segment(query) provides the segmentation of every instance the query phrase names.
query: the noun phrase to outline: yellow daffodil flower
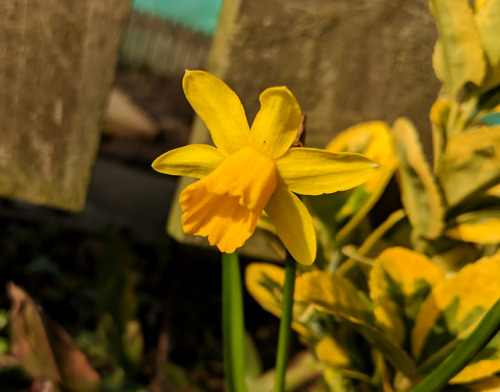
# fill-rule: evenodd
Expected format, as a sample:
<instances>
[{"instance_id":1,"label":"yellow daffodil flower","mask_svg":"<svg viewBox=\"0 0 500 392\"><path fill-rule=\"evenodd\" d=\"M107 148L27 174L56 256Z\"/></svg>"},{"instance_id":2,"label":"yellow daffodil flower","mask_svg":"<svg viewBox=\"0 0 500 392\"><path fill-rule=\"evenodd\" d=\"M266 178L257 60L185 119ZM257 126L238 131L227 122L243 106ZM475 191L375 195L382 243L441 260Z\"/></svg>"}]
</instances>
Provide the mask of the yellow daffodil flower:
<instances>
[{"instance_id":1,"label":"yellow daffodil flower","mask_svg":"<svg viewBox=\"0 0 500 392\"><path fill-rule=\"evenodd\" d=\"M187 233L207 237L211 245L216 245L221 252L231 253L244 244L254 231L259 217L263 211L267 213L275 226L278 235L292 256L299 262L306 265L312 264L316 255L316 239L311 217L303 204L294 193L316 195L350 189L365 181L376 167L370 160L359 154L337 154L318 149L291 147L297 133L302 114L300 107L292 93L285 87L274 87L266 89L260 96L261 107L250 129L244 109L238 97L226 84L216 77L203 71L186 71L183 81L183 87L187 100L209 129L215 147L207 145L189 145L169 151L157 158L152 165L154 169L165 174L195 177L201 179L185 188L180 197L183 230Z\"/></svg>"}]
</instances>

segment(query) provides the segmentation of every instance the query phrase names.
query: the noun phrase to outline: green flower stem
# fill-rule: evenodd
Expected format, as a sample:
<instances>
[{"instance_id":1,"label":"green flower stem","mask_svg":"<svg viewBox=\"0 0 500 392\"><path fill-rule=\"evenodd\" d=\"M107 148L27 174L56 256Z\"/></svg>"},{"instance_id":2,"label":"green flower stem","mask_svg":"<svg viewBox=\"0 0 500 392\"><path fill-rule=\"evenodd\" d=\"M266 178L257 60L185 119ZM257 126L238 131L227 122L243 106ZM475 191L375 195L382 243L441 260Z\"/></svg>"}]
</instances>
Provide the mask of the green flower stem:
<instances>
[{"instance_id":1,"label":"green flower stem","mask_svg":"<svg viewBox=\"0 0 500 392\"><path fill-rule=\"evenodd\" d=\"M285 260L285 278L283 290L282 312L280 324L277 355L276 364L276 368L274 392L283 392L285 389L285 380L286 370L289 353L293 304L294 288L295 284L296 262L287 251L287 256Z\"/></svg>"},{"instance_id":2,"label":"green flower stem","mask_svg":"<svg viewBox=\"0 0 500 392\"><path fill-rule=\"evenodd\" d=\"M240 271L239 260L237 253L228 254L222 253L222 315L223 343L224 361L227 392L246 392L245 379L244 344L244 320L241 277Z\"/></svg>"},{"instance_id":3,"label":"green flower stem","mask_svg":"<svg viewBox=\"0 0 500 392\"><path fill-rule=\"evenodd\" d=\"M482 319L477 327L457 348L454 352L453 352L419 384L410 392L430 392L439 391L444 386L470 362L470 361L491 339L500 329L500 299L492 306Z\"/></svg>"}]
</instances>

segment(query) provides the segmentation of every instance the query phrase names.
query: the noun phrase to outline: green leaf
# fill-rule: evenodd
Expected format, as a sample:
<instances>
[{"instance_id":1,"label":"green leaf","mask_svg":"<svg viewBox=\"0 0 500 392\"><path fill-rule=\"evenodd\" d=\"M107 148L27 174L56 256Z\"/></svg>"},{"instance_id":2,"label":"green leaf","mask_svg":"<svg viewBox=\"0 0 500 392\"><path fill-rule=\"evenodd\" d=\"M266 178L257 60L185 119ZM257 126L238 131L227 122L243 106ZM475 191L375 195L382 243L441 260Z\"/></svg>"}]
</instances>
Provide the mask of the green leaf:
<instances>
[{"instance_id":1,"label":"green leaf","mask_svg":"<svg viewBox=\"0 0 500 392\"><path fill-rule=\"evenodd\" d=\"M480 36L474 20L474 16L468 0L430 0L429 7L436 20L439 36L433 55L433 64L437 76L444 84L452 99L456 98L456 94L467 82L471 82L479 86L484 78L486 64L484 59Z\"/></svg>"},{"instance_id":2,"label":"green leaf","mask_svg":"<svg viewBox=\"0 0 500 392\"><path fill-rule=\"evenodd\" d=\"M449 206L455 206L465 200L496 185L500 180L500 127L484 127L457 135L449 141L437 171L437 175Z\"/></svg>"},{"instance_id":3,"label":"green leaf","mask_svg":"<svg viewBox=\"0 0 500 392\"><path fill-rule=\"evenodd\" d=\"M263 367L262 363L257 346L256 345L250 334L246 333L245 336L244 346L245 358L245 377L247 384L251 383L252 381L257 379L261 376Z\"/></svg>"},{"instance_id":4,"label":"green leaf","mask_svg":"<svg viewBox=\"0 0 500 392\"><path fill-rule=\"evenodd\" d=\"M393 135L396 152L399 160L399 176L402 201L415 235L431 239L437 238L441 233L444 225L443 221L445 212L443 199L435 178L432 173L424 155L417 131L409 119L401 118L395 121L393 128Z\"/></svg>"},{"instance_id":5,"label":"green leaf","mask_svg":"<svg viewBox=\"0 0 500 392\"><path fill-rule=\"evenodd\" d=\"M125 240L116 236L110 242L98 264L97 276L99 327L108 343L111 353L119 366L123 368L128 375L132 375L138 371L139 359L136 352L137 346L130 348L128 338L134 336L134 333L127 338L127 333L132 332L130 323L136 319L137 302L135 292L136 272L133 267L135 259L130 247ZM135 340L134 345L139 342Z\"/></svg>"}]
</instances>

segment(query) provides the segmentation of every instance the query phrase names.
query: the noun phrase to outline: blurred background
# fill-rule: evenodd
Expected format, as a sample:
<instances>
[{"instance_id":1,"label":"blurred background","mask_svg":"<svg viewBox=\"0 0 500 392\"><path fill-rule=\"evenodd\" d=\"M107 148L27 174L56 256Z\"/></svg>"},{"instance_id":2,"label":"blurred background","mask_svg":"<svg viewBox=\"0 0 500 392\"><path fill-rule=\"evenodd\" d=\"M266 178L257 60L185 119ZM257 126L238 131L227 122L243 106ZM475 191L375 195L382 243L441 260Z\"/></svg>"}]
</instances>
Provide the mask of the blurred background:
<instances>
[{"instance_id":1,"label":"blurred background","mask_svg":"<svg viewBox=\"0 0 500 392\"><path fill-rule=\"evenodd\" d=\"M263 0L116 0L102 4L97 0L84 0L72 5L61 0L20 2L8 0L0 8L0 118L2 122L0 153L0 334L0 390L35 390L44 378L44 364L35 370L12 373L12 346L22 351L23 336L14 341L8 326L9 310L19 299L7 286L10 281L23 288L35 304L68 332L110 390L185 390L222 391L223 385L220 320L220 262L218 253L199 246L180 232L175 195L179 180L153 171L150 163L164 152L188 143L209 141L208 134L184 98L181 82L185 69L205 69L224 79L240 95L251 121L258 109L258 94L267 87L284 84L292 90L308 116L307 145L322 148L340 131L360 121L384 120L390 123L399 116L408 116L417 125L430 154L428 113L440 86L432 76L431 58L436 32L426 1L402 2ZM246 297L246 326L262 360L254 366L273 367L278 321L260 308L251 298ZM257 258L273 258L258 240L248 245L242 265ZM300 351L300 343L294 341L293 352Z\"/></svg>"}]
</instances>

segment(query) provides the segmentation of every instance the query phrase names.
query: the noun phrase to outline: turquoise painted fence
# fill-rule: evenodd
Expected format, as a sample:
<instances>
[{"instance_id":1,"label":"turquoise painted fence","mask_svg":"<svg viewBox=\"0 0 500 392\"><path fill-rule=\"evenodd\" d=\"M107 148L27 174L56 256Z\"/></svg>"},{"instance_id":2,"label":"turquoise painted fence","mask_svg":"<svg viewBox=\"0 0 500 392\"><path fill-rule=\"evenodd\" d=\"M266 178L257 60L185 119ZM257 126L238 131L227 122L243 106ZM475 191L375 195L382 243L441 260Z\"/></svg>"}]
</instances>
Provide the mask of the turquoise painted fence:
<instances>
[{"instance_id":1,"label":"turquoise painted fence","mask_svg":"<svg viewBox=\"0 0 500 392\"><path fill-rule=\"evenodd\" d=\"M129 22L123 36L120 49L120 62L125 65L140 68L146 68L157 75L173 75L182 74L185 69L203 69L205 65L213 35L215 31L222 0L134 0Z\"/></svg>"},{"instance_id":2,"label":"turquoise painted fence","mask_svg":"<svg viewBox=\"0 0 500 392\"><path fill-rule=\"evenodd\" d=\"M188 28L192 30L201 32L208 35L213 35L217 25L218 17L223 0L134 0L132 3L132 9L139 13L146 14L157 17Z\"/></svg>"}]
</instances>

